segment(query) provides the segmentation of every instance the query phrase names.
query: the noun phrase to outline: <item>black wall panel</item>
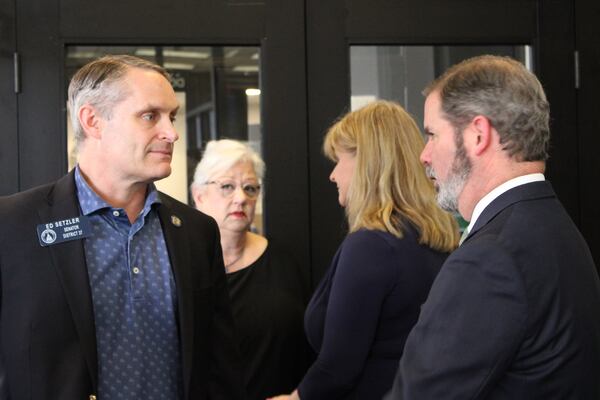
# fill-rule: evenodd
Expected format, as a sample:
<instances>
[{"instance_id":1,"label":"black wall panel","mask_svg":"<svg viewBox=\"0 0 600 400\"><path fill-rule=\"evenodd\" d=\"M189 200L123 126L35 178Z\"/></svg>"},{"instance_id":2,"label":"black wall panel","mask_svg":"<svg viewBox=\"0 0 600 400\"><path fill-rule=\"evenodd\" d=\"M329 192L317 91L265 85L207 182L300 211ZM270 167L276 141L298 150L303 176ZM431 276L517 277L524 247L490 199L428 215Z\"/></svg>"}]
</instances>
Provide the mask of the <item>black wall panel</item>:
<instances>
[{"instance_id":1,"label":"black wall panel","mask_svg":"<svg viewBox=\"0 0 600 400\"><path fill-rule=\"evenodd\" d=\"M15 17L14 0L0 0L0 78L0 120L2 124L0 139L0 195L10 194L18 190L18 154L17 117L17 96L15 92L15 85L14 54L16 50Z\"/></svg>"},{"instance_id":2,"label":"black wall panel","mask_svg":"<svg viewBox=\"0 0 600 400\"><path fill-rule=\"evenodd\" d=\"M101 1L85 0L60 0L60 31L63 38L74 39L92 37L101 38L105 41L112 39L119 40L137 38L156 38L171 42L182 40L196 40L200 38L215 43L233 41L238 44L251 43L258 44L258 39L264 35L266 22L265 18L266 2L262 1L247 2L226 0L180 0L174 1L152 0L139 1L105 0ZM279 2L271 2L276 6Z\"/></svg>"},{"instance_id":3,"label":"black wall panel","mask_svg":"<svg viewBox=\"0 0 600 400\"><path fill-rule=\"evenodd\" d=\"M487 44L498 43L522 42L534 36L536 32L536 0L508 0L500 1L454 0L450 2L443 0L375 0L367 1L345 0L347 17L346 24L346 36L354 42L387 43L397 43L399 39L403 44L418 44L435 42L439 44L453 44L478 42Z\"/></svg>"},{"instance_id":4,"label":"black wall panel","mask_svg":"<svg viewBox=\"0 0 600 400\"><path fill-rule=\"evenodd\" d=\"M582 0L575 0L576 25L576 45L579 55L579 87L577 95L577 109L578 123L577 130L579 141L579 165L580 169L579 182L579 192L581 201L580 218L580 226L583 234L592 249L596 264L600 269L600 207L598 203L597 189L600 182L600 158L598 154L600 147L600 125L598 97L600 90L600 31L598 21L600 21L600 3Z\"/></svg>"},{"instance_id":5,"label":"black wall panel","mask_svg":"<svg viewBox=\"0 0 600 400\"><path fill-rule=\"evenodd\" d=\"M350 85L349 56L345 31L346 11L341 0L331 0L324 2L317 0L307 0L307 56L309 133L310 178L311 184L310 198L311 216L311 237L313 276L313 285L316 285L328 267L334 254L346 231L343 209L339 206L336 186L328 178L334 165L324 157L322 150L323 139L328 127L333 123L336 118L348 111L350 102Z\"/></svg>"},{"instance_id":6,"label":"black wall panel","mask_svg":"<svg viewBox=\"0 0 600 400\"><path fill-rule=\"evenodd\" d=\"M309 205L309 181L308 174L309 164L306 135L307 129L306 78L304 19L304 5L302 1L277 1L270 3L266 10L266 34L262 44L262 53L261 86L266 96L262 98L261 120L263 124L263 152L267 168L265 184L266 215L265 222L267 235L281 243L294 252L297 260L309 270L311 269L309 220L311 220Z\"/></svg>"},{"instance_id":7,"label":"black wall panel","mask_svg":"<svg viewBox=\"0 0 600 400\"><path fill-rule=\"evenodd\" d=\"M62 49L60 41L57 22L59 18L57 0L36 0L26 2L18 1L16 10L17 21L23 21L17 24L17 46L20 56L21 78L21 91L18 96L19 168L20 183L19 188L21 190L54 180L65 172L67 163L65 130L63 125L65 104L62 89Z\"/></svg>"},{"instance_id":8,"label":"black wall panel","mask_svg":"<svg viewBox=\"0 0 600 400\"><path fill-rule=\"evenodd\" d=\"M548 160L546 176L550 179L558 196L573 219L578 225L580 221L580 210L578 186L579 182L578 149L578 135L576 123L576 103L574 53L575 47L573 2L565 0L546 0L540 1L539 10L539 35L536 41L538 53L538 76L543 85L550 103L551 131L550 160Z\"/></svg>"}]
</instances>

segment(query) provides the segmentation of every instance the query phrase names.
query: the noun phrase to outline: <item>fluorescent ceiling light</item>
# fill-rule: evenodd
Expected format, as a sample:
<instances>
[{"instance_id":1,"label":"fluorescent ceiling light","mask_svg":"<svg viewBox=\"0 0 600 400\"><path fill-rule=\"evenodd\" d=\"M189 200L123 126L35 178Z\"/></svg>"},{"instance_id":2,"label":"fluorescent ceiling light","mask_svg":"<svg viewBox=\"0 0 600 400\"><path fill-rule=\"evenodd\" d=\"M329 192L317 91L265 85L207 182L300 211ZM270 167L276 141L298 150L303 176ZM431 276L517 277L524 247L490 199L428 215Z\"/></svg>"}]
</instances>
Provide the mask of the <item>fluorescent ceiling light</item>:
<instances>
[{"instance_id":1,"label":"fluorescent ceiling light","mask_svg":"<svg viewBox=\"0 0 600 400\"><path fill-rule=\"evenodd\" d=\"M200 51L190 51L176 50L165 49L163 52L163 56L170 57L190 58L195 59L206 59L210 57L210 55L208 52ZM136 56L149 56L153 57L157 54L154 48L140 48L135 51Z\"/></svg>"},{"instance_id":2,"label":"fluorescent ceiling light","mask_svg":"<svg viewBox=\"0 0 600 400\"><path fill-rule=\"evenodd\" d=\"M190 58L201 59L206 59L210 57L210 55L208 52L200 51L194 51L174 50L164 50L163 53L165 56L174 57Z\"/></svg>"},{"instance_id":3,"label":"fluorescent ceiling light","mask_svg":"<svg viewBox=\"0 0 600 400\"><path fill-rule=\"evenodd\" d=\"M234 50L230 50L225 53L225 57L228 58L229 58L233 57L239 53L239 49L232 49Z\"/></svg>"},{"instance_id":4,"label":"fluorescent ceiling light","mask_svg":"<svg viewBox=\"0 0 600 400\"><path fill-rule=\"evenodd\" d=\"M248 96L257 96L261 94L261 90L256 88L249 88L245 90L245 94Z\"/></svg>"},{"instance_id":5,"label":"fluorescent ceiling light","mask_svg":"<svg viewBox=\"0 0 600 400\"><path fill-rule=\"evenodd\" d=\"M259 71L259 67L255 65L239 65L232 68L234 69L231 69L235 72L257 72Z\"/></svg>"},{"instance_id":6,"label":"fluorescent ceiling light","mask_svg":"<svg viewBox=\"0 0 600 400\"><path fill-rule=\"evenodd\" d=\"M88 58L95 58L99 56L99 54L95 52L91 51L78 51L76 52L71 53L67 56L70 58L80 59L81 58L85 59Z\"/></svg>"},{"instance_id":7,"label":"fluorescent ceiling light","mask_svg":"<svg viewBox=\"0 0 600 400\"><path fill-rule=\"evenodd\" d=\"M184 63L165 62L164 64L164 68L166 69L179 70L191 70L195 68L194 64Z\"/></svg>"},{"instance_id":8,"label":"fluorescent ceiling light","mask_svg":"<svg viewBox=\"0 0 600 400\"><path fill-rule=\"evenodd\" d=\"M137 56L148 56L153 57L157 54L156 53L154 48L138 48L140 49L136 49L135 54Z\"/></svg>"}]
</instances>

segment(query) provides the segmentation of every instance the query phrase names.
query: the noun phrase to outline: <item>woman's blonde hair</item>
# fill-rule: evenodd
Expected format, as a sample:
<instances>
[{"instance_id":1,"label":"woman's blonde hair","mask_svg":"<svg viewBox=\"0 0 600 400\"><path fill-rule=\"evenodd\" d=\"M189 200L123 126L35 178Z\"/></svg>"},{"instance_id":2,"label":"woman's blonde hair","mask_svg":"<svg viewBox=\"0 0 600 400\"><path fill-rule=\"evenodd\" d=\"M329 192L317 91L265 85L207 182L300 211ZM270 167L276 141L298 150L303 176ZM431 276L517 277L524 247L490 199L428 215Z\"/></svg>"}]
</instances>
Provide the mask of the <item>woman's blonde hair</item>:
<instances>
[{"instance_id":1,"label":"woman's blonde hair","mask_svg":"<svg viewBox=\"0 0 600 400\"><path fill-rule=\"evenodd\" d=\"M453 217L438 206L434 186L427 176L419 158L424 146L424 142L417 126L411 116L398 104L387 101L376 101L358 110L348 113L333 125L326 134L323 149L328 158L337 161L337 152L348 152L354 154L356 158L355 170L347 193L346 213L351 233L362 228L386 231L401 239L403 226L407 220L419 230L419 242L438 250L452 251L458 243L458 231L456 222Z\"/></svg>"}]
</instances>

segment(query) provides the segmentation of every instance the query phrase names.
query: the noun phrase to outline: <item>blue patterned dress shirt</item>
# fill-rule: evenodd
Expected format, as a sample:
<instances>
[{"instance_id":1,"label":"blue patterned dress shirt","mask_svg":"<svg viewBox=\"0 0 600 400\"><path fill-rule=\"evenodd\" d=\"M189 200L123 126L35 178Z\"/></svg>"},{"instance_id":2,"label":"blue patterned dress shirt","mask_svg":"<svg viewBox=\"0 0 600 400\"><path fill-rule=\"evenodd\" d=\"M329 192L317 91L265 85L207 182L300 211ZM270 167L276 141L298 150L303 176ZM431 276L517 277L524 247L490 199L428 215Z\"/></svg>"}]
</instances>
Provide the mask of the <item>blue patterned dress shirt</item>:
<instances>
[{"instance_id":1,"label":"blue patterned dress shirt","mask_svg":"<svg viewBox=\"0 0 600 400\"><path fill-rule=\"evenodd\" d=\"M91 234L84 242L85 252L94 310L98 360L98 400L173 400L182 398L182 378L178 329L176 321L176 290L166 246L157 210L160 202L156 188L150 184L143 209L131 225L124 209L111 207L90 188L77 167L75 177L80 207L83 214L90 218Z\"/></svg>"}]
</instances>

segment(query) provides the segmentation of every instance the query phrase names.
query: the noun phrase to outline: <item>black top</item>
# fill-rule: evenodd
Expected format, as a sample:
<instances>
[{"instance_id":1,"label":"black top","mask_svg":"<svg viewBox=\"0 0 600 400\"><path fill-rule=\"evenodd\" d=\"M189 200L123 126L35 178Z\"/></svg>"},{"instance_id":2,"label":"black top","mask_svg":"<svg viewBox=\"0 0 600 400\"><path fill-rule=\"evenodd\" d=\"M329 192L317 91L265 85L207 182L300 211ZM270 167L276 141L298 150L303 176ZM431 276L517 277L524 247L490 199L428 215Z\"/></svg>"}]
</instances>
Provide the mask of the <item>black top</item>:
<instances>
[{"instance_id":1,"label":"black top","mask_svg":"<svg viewBox=\"0 0 600 400\"><path fill-rule=\"evenodd\" d=\"M303 332L303 315L308 296L308 284L298 265L287 255L270 243L258 260L246 268L227 275L234 319L236 326L240 350L246 366L245 376L248 399L255 400L263 400L271 396L292 392L303 376L310 362L310 351Z\"/></svg>"},{"instance_id":2,"label":"black top","mask_svg":"<svg viewBox=\"0 0 600 400\"><path fill-rule=\"evenodd\" d=\"M316 290L307 308L305 319L306 331L310 344L319 355L298 387L301 400L326 399L379 399L391 388L407 335L418 319L421 304L425 301L433 281L447 255L418 243L416 230L410 228L404 230L404 237L399 239L389 233L372 230L362 230L349 234L339 248L327 273Z\"/></svg>"}]
</instances>

